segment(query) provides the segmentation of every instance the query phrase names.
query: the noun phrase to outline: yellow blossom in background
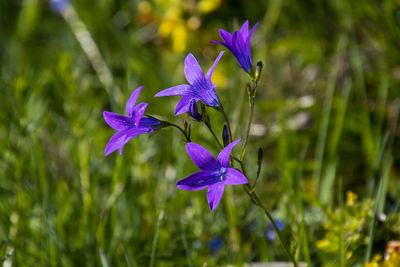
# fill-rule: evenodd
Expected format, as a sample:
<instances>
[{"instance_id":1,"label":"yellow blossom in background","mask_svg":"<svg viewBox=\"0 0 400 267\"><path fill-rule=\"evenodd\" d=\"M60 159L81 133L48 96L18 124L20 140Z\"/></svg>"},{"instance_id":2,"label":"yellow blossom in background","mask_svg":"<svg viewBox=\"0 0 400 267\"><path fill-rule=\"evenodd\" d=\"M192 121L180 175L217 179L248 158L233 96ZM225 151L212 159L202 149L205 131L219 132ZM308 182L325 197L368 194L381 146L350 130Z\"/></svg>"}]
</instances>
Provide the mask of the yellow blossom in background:
<instances>
[{"instance_id":1,"label":"yellow blossom in background","mask_svg":"<svg viewBox=\"0 0 400 267\"><path fill-rule=\"evenodd\" d=\"M328 240L325 239L317 241L316 245L317 245L318 248L325 248L329 246L330 244L330 242Z\"/></svg>"},{"instance_id":2,"label":"yellow blossom in background","mask_svg":"<svg viewBox=\"0 0 400 267\"><path fill-rule=\"evenodd\" d=\"M172 32L180 20L180 11L178 7L171 7L165 14L163 17L159 27L159 31L158 31L161 36L166 37L172 34Z\"/></svg>"},{"instance_id":3,"label":"yellow blossom in background","mask_svg":"<svg viewBox=\"0 0 400 267\"><path fill-rule=\"evenodd\" d=\"M213 11L220 7L222 0L202 0L197 3L195 1L173 0L155 0L153 10L157 10L159 16L158 23L158 35L164 38L171 38L172 46L172 50L177 53L183 53L186 51L189 34L199 29L202 23L202 17L198 14L205 14ZM149 8L149 2L143 0L139 5L139 11L142 13L148 12Z\"/></svg>"},{"instance_id":4,"label":"yellow blossom in background","mask_svg":"<svg viewBox=\"0 0 400 267\"><path fill-rule=\"evenodd\" d=\"M201 0L198 4L198 11L201 13L208 13L217 9L220 5L222 1L220 0Z\"/></svg>"},{"instance_id":5,"label":"yellow blossom in background","mask_svg":"<svg viewBox=\"0 0 400 267\"><path fill-rule=\"evenodd\" d=\"M216 83L218 86L218 88L226 88L228 84L228 80L224 74L225 73L221 72L218 68L216 68L213 73L212 79L212 83Z\"/></svg>"},{"instance_id":6,"label":"yellow blossom in background","mask_svg":"<svg viewBox=\"0 0 400 267\"><path fill-rule=\"evenodd\" d=\"M371 261L363 265L363 267L399 267L400 265L400 254L395 252L394 252L390 254L389 258L384 260L383 262L381 261L382 257L381 255L375 255Z\"/></svg>"},{"instance_id":7,"label":"yellow blossom in background","mask_svg":"<svg viewBox=\"0 0 400 267\"><path fill-rule=\"evenodd\" d=\"M178 53L182 53L186 50L187 38L187 32L185 27L183 23L178 23L174 28L172 32L172 40L173 44L172 45L173 51Z\"/></svg>"},{"instance_id":8,"label":"yellow blossom in background","mask_svg":"<svg viewBox=\"0 0 400 267\"><path fill-rule=\"evenodd\" d=\"M356 194L351 191L347 191L346 194L346 204L349 206L353 206L355 203L358 197L357 194Z\"/></svg>"}]
</instances>

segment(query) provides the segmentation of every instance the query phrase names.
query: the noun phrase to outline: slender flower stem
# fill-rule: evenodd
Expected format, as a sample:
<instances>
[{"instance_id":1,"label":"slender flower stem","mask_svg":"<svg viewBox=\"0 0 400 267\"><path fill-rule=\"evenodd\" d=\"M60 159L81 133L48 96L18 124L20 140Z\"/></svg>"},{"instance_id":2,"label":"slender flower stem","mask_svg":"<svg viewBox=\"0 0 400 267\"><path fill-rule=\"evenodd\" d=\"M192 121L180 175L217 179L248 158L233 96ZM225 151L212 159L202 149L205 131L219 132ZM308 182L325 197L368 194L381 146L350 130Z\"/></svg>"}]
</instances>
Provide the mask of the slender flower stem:
<instances>
[{"instance_id":1,"label":"slender flower stem","mask_svg":"<svg viewBox=\"0 0 400 267\"><path fill-rule=\"evenodd\" d=\"M268 210L266 208L260 200L254 190L253 191L254 187L252 189L249 184L244 184L243 187L246 192L249 196L254 204L260 207L264 212L272 224L279 238L281 244L287 254L292 262L293 262L294 267L298 266L293 254L290 251L287 245L284 243L283 238L280 231ZM242 172L247 178L246 170L242 160L239 159L233 156L233 159L239 163L242 170Z\"/></svg>"},{"instance_id":2,"label":"slender flower stem","mask_svg":"<svg viewBox=\"0 0 400 267\"><path fill-rule=\"evenodd\" d=\"M248 194L253 202L254 203L262 209L272 224L279 238L281 244L287 254L295 267L297 267L298 266L294 256L290 251L287 245L284 243L282 235L272 216L260 200L254 191L254 190L251 189L249 184L245 184L244 187L245 190Z\"/></svg>"},{"instance_id":3,"label":"slender flower stem","mask_svg":"<svg viewBox=\"0 0 400 267\"><path fill-rule=\"evenodd\" d=\"M228 117L224 110L223 106L222 105L221 103L220 108L221 109L218 109L223 115L228 128L229 138L229 142L231 143L233 139L232 133Z\"/></svg>"},{"instance_id":4,"label":"slender flower stem","mask_svg":"<svg viewBox=\"0 0 400 267\"><path fill-rule=\"evenodd\" d=\"M257 173L256 178L252 187L251 188L252 192L253 191L255 187L259 177L261 169L261 165L259 165L257 171Z\"/></svg>"},{"instance_id":5,"label":"slender flower stem","mask_svg":"<svg viewBox=\"0 0 400 267\"><path fill-rule=\"evenodd\" d=\"M257 85L253 79L253 84L251 89L249 93L250 103L250 114L246 132L245 139L243 144L242 149L240 156L240 159L243 160L245 154L245 150L247 145L248 140L251 126L253 118L254 110L254 105L255 93Z\"/></svg>"},{"instance_id":6,"label":"slender flower stem","mask_svg":"<svg viewBox=\"0 0 400 267\"><path fill-rule=\"evenodd\" d=\"M180 130L185 137L187 142L191 142L190 138L184 130L179 126L173 123L165 121L162 122L166 123L169 124L169 125L174 127Z\"/></svg>"},{"instance_id":7,"label":"slender flower stem","mask_svg":"<svg viewBox=\"0 0 400 267\"><path fill-rule=\"evenodd\" d=\"M218 138L214 132L211 127L208 123L205 123L207 127L215 139L221 149L223 148L223 146L220 142Z\"/></svg>"}]
</instances>

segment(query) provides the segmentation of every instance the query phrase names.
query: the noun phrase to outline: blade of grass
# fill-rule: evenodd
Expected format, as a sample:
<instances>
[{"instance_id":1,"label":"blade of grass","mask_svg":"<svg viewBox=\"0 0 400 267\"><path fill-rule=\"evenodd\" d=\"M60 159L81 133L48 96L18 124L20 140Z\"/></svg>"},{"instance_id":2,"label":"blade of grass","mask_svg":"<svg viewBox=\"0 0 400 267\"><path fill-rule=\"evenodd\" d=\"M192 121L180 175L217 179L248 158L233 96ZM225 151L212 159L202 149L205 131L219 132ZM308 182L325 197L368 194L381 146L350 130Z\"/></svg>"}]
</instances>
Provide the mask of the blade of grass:
<instances>
[{"instance_id":1,"label":"blade of grass","mask_svg":"<svg viewBox=\"0 0 400 267\"><path fill-rule=\"evenodd\" d=\"M374 238L375 224L378 212L379 207L386 197L386 191L387 181L389 177L389 172L392 164L392 160L390 155L387 155L384 162L383 163L380 182L379 183L378 191L376 196L371 222L369 226L368 244L365 255L364 262L365 263L369 262L371 255Z\"/></svg>"},{"instance_id":2,"label":"blade of grass","mask_svg":"<svg viewBox=\"0 0 400 267\"><path fill-rule=\"evenodd\" d=\"M316 180L317 191L320 189L321 177L326 142L328 130L330 115L331 114L333 98L336 85L336 81L340 63L341 57L346 47L347 42L347 38L342 34L338 42L336 58L336 63L334 68L330 76L328 84L328 90L323 109L322 116L316 148L316 167L314 170L314 176Z\"/></svg>"},{"instance_id":3,"label":"blade of grass","mask_svg":"<svg viewBox=\"0 0 400 267\"><path fill-rule=\"evenodd\" d=\"M305 224L304 213L304 208L303 201L304 197L303 195L304 185L305 184L301 183L303 175L303 167L309 144L307 143L302 150L300 154L299 159L297 162L297 166L296 175L294 183L295 184L294 188L296 201L297 205L297 209L300 214L300 232L299 252L302 250L306 261L309 267L310 265L311 267L310 250L308 242L307 233Z\"/></svg>"},{"instance_id":4,"label":"blade of grass","mask_svg":"<svg viewBox=\"0 0 400 267\"><path fill-rule=\"evenodd\" d=\"M344 214L343 193L343 183L341 177L339 180L339 189L338 196L340 213L340 217L339 234L339 242L338 257L339 267L341 267L345 266L345 256L344 237L344 232L343 228L344 222L345 221Z\"/></svg>"},{"instance_id":5,"label":"blade of grass","mask_svg":"<svg viewBox=\"0 0 400 267\"><path fill-rule=\"evenodd\" d=\"M156 249L158 241L159 233L161 225L164 215L164 210L160 210L162 211L160 212L158 218L155 232L152 245L150 262L149 266L152 267L154 266L156 253Z\"/></svg>"},{"instance_id":6,"label":"blade of grass","mask_svg":"<svg viewBox=\"0 0 400 267\"><path fill-rule=\"evenodd\" d=\"M106 256L102 250L101 249L97 250L99 251L100 258L102 266L104 267L108 267L110 266L108 262L108 260Z\"/></svg>"},{"instance_id":7,"label":"blade of grass","mask_svg":"<svg viewBox=\"0 0 400 267\"><path fill-rule=\"evenodd\" d=\"M181 219L180 226L182 240L186 254L186 255L188 262L188 266L193 266L193 261L192 261L190 248L189 248L186 236L183 225L182 221Z\"/></svg>"}]
</instances>

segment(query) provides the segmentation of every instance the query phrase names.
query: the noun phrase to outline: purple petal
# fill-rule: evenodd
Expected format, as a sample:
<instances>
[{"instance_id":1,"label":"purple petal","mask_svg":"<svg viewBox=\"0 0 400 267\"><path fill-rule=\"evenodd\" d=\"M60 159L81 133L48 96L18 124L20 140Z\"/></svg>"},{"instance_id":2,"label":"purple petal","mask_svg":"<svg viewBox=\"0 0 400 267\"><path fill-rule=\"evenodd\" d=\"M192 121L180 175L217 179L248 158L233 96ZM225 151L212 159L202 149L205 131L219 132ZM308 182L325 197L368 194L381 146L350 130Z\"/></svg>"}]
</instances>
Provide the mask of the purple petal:
<instances>
[{"instance_id":1,"label":"purple petal","mask_svg":"<svg viewBox=\"0 0 400 267\"><path fill-rule=\"evenodd\" d=\"M107 156L113 152L121 147L121 144L123 144L125 137L125 131L119 131L111 137L111 138L106 146L105 151L105 156Z\"/></svg>"},{"instance_id":2,"label":"purple petal","mask_svg":"<svg viewBox=\"0 0 400 267\"><path fill-rule=\"evenodd\" d=\"M109 126L116 130L120 131L134 126L134 122L131 118L117 114L111 112L105 111L104 110L103 115L104 119Z\"/></svg>"},{"instance_id":3,"label":"purple petal","mask_svg":"<svg viewBox=\"0 0 400 267\"><path fill-rule=\"evenodd\" d=\"M224 182L220 182L209 186L209 189L207 193L207 197L210 209L213 210L216 208L220 201L224 192L225 183Z\"/></svg>"},{"instance_id":4,"label":"purple petal","mask_svg":"<svg viewBox=\"0 0 400 267\"><path fill-rule=\"evenodd\" d=\"M246 49L244 41L242 37L239 33L240 32L235 32L233 36L232 41L233 48L235 52L234 54L235 56L239 62L240 66L246 70L246 71L250 72L250 62L249 60L250 54L248 53L249 49Z\"/></svg>"},{"instance_id":5,"label":"purple petal","mask_svg":"<svg viewBox=\"0 0 400 267\"><path fill-rule=\"evenodd\" d=\"M176 116L189 111L190 107L190 102L193 98L193 97L189 95L185 95L179 100L176 106L174 115Z\"/></svg>"},{"instance_id":6,"label":"purple petal","mask_svg":"<svg viewBox=\"0 0 400 267\"><path fill-rule=\"evenodd\" d=\"M240 172L238 170L231 168L227 168L226 178L225 183L231 185L236 185L249 183L246 177Z\"/></svg>"},{"instance_id":7,"label":"purple petal","mask_svg":"<svg viewBox=\"0 0 400 267\"><path fill-rule=\"evenodd\" d=\"M184 95L188 94L190 91L191 86L186 84L182 84L182 85L175 86L164 90L159 92L154 96L156 97L169 96Z\"/></svg>"},{"instance_id":8,"label":"purple petal","mask_svg":"<svg viewBox=\"0 0 400 267\"><path fill-rule=\"evenodd\" d=\"M248 20L245 21L241 27L240 32L242 35L244 39L246 39L248 34L248 28L249 24Z\"/></svg>"},{"instance_id":9,"label":"purple petal","mask_svg":"<svg viewBox=\"0 0 400 267\"><path fill-rule=\"evenodd\" d=\"M250 32L247 37L246 40L246 45L248 41L249 43L251 38L251 37L256 28L258 27L259 23L256 23L250 31Z\"/></svg>"},{"instance_id":10,"label":"purple petal","mask_svg":"<svg viewBox=\"0 0 400 267\"><path fill-rule=\"evenodd\" d=\"M253 33L259 24L260 23L256 23L251 30L248 36L247 37L245 45L247 49L247 52L249 56L250 63L251 67L253 65L252 56L251 58L250 44L250 40Z\"/></svg>"},{"instance_id":11,"label":"purple petal","mask_svg":"<svg viewBox=\"0 0 400 267\"><path fill-rule=\"evenodd\" d=\"M197 93L199 97L198 99L207 105L212 107L217 106L221 105L220 104L219 98L215 90L211 88L212 89L206 90L202 90Z\"/></svg>"},{"instance_id":12,"label":"purple petal","mask_svg":"<svg viewBox=\"0 0 400 267\"><path fill-rule=\"evenodd\" d=\"M141 134L148 133L153 131L156 129L150 128L131 128L131 129L120 131L113 135L110 140L106 146L105 151L105 156L106 156L118 149L120 149L120 154L122 155L123 150L123 146L130 140L135 137Z\"/></svg>"},{"instance_id":13,"label":"purple petal","mask_svg":"<svg viewBox=\"0 0 400 267\"><path fill-rule=\"evenodd\" d=\"M209 41L212 43L220 44L224 46L228 49L231 50L232 48L232 46L228 43L217 41Z\"/></svg>"},{"instance_id":14,"label":"purple petal","mask_svg":"<svg viewBox=\"0 0 400 267\"><path fill-rule=\"evenodd\" d=\"M226 51L221 51L218 56L215 60L214 63L211 68L207 71L206 78L208 82L210 87L211 87L211 77L216 66L220 59L224 53Z\"/></svg>"},{"instance_id":15,"label":"purple petal","mask_svg":"<svg viewBox=\"0 0 400 267\"><path fill-rule=\"evenodd\" d=\"M185 190L193 191L200 190L205 188L211 184L215 184L218 180L218 176L214 175L216 174L211 172L205 171L199 171L177 182L176 186L180 189Z\"/></svg>"},{"instance_id":16,"label":"purple petal","mask_svg":"<svg viewBox=\"0 0 400 267\"><path fill-rule=\"evenodd\" d=\"M229 165L229 158L232 150L235 145L241 141L241 139L237 139L239 140L234 141L227 146L219 153L218 158L217 158L220 163L223 167L228 167Z\"/></svg>"},{"instance_id":17,"label":"purple petal","mask_svg":"<svg viewBox=\"0 0 400 267\"><path fill-rule=\"evenodd\" d=\"M185 59L184 66L184 70L185 76L187 80L191 85L200 84L205 84L206 82L204 74L198 62L194 56L193 56L190 52Z\"/></svg>"},{"instance_id":18,"label":"purple petal","mask_svg":"<svg viewBox=\"0 0 400 267\"><path fill-rule=\"evenodd\" d=\"M231 44L232 40L232 34L222 29L221 30L220 28L219 33L221 37L226 43Z\"/></svg>"},{"instance_id":19,"label":"purple petal","mask_svg":"<svg viewBox=\"0 0 400 267\"><path fill-rule=\"evenodd\" d=\"M203 147L195 143L188 143L187 142L186 147L187 152L194 163L198 167L202 170L207 171L214 171L220 168L220 165L210 153Z\"/></svg>"},{"instance_id":20,"label":"purple petal","mask_svg":"<svg viewBox=\"0 0 400 267\"><path fill-rule=\"evenodd\" d=\"M146 109L148 105L148 103L141 103L137 105L134 110L134 115L135 123L136 127L138 127Z\"/></svg>"},{"instance_id":21,"label":"purple petal","mask_svg":"<svg viewBox=\"0 0 400 267\"><path fill-rule=\"evenodd\" d=\"M134 90L129 99L126 105L126 111L128 115L128 116L132 116L134 112L134 110L135 104L140 92L143 88L145 86L141 86Z\"/></svg>"},{"instance_id":22,"label":"purple petal","mask_svg":"<svg viewBox=\"0 0 400 267\"><path fill-rule=\"evenodd\" d=\"M140 122L139 127L143 128L148 127L156 129L154 130L158 129L159 124L160 126L160 121L156 120L158 119L150 118L142 118Z\"/></svg>"}]
</instances>

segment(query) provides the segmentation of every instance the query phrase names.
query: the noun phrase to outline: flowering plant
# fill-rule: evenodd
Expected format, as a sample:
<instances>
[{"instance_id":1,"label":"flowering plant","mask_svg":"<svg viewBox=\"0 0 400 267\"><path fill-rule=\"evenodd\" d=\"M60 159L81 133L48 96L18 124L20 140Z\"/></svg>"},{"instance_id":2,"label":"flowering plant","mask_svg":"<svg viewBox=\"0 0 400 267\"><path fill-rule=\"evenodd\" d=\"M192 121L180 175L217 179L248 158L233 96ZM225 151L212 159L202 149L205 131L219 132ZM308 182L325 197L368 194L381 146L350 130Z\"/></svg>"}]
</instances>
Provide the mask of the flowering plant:
<instances>
[{"instance_id":1,"label":"flowering plant","mask_svg":"<svg viewBox=\"0 0 400 267\"><path fill-rule=\"evenodd\" d=\"M200 171L190 175L175 184L179 189L192 191L208 188L207 197L210 209L215 210L223 196L225 185L238 185L242 184L244 189L251 199L253 203L262 209L270 221L285 251L295 266L298 266L293 253L283 241L280 231L283 227L277 225L270 213L259 199L254 190L260 173L263 153L261 147L258 151L258 164L257 175L252 185L250 185L243 160L245 156L254 110L254 101L259 79L263 66L262 62L258 62L255 69L250 51L250 39L257 26L258 22L249 32L248 28L249 24L247 20L241 27L240 31L236 31L232 34L222 29L219 32L224 42L213 41L213 43L221 44L230 50L237 60L241 68L248 74L250 81L247 85L247 91L249 95L250 109L250 114L239 158L231 152L235 146L240 143L241 139L234 141L228 116L224 109L215 89L217 85L210 82L213 72L225 51L221 51L208 71L204 73L195 57L190 52L185 59L184 66L184 74L189 84L182 84L158 92L154 97L173 96L182 96L176 106L174 115L178 116L186 112L197 121L205 124L221 150L216 159L203 147L191 141L191 126L186 121L183 127L168 121L164 121L145 114L148 103L142 103L135 105L136 101L143 86L136 89L130 97L126 105L127 116L119 115L105 110L103 115L107 124L118 132L111 138L105 149L105 156L119 149L121 155L124 145L133 138L139 135L156 131L164 127L172 126L180 130L186 140L186 149L189 156ZM207 107L213 108L221 113L225 121L222 136L223 142L221 143L211 126L209 117L207 113ZM201 106L201 114L198 109L198 102Z\"/></svg>"}]
</instances>

